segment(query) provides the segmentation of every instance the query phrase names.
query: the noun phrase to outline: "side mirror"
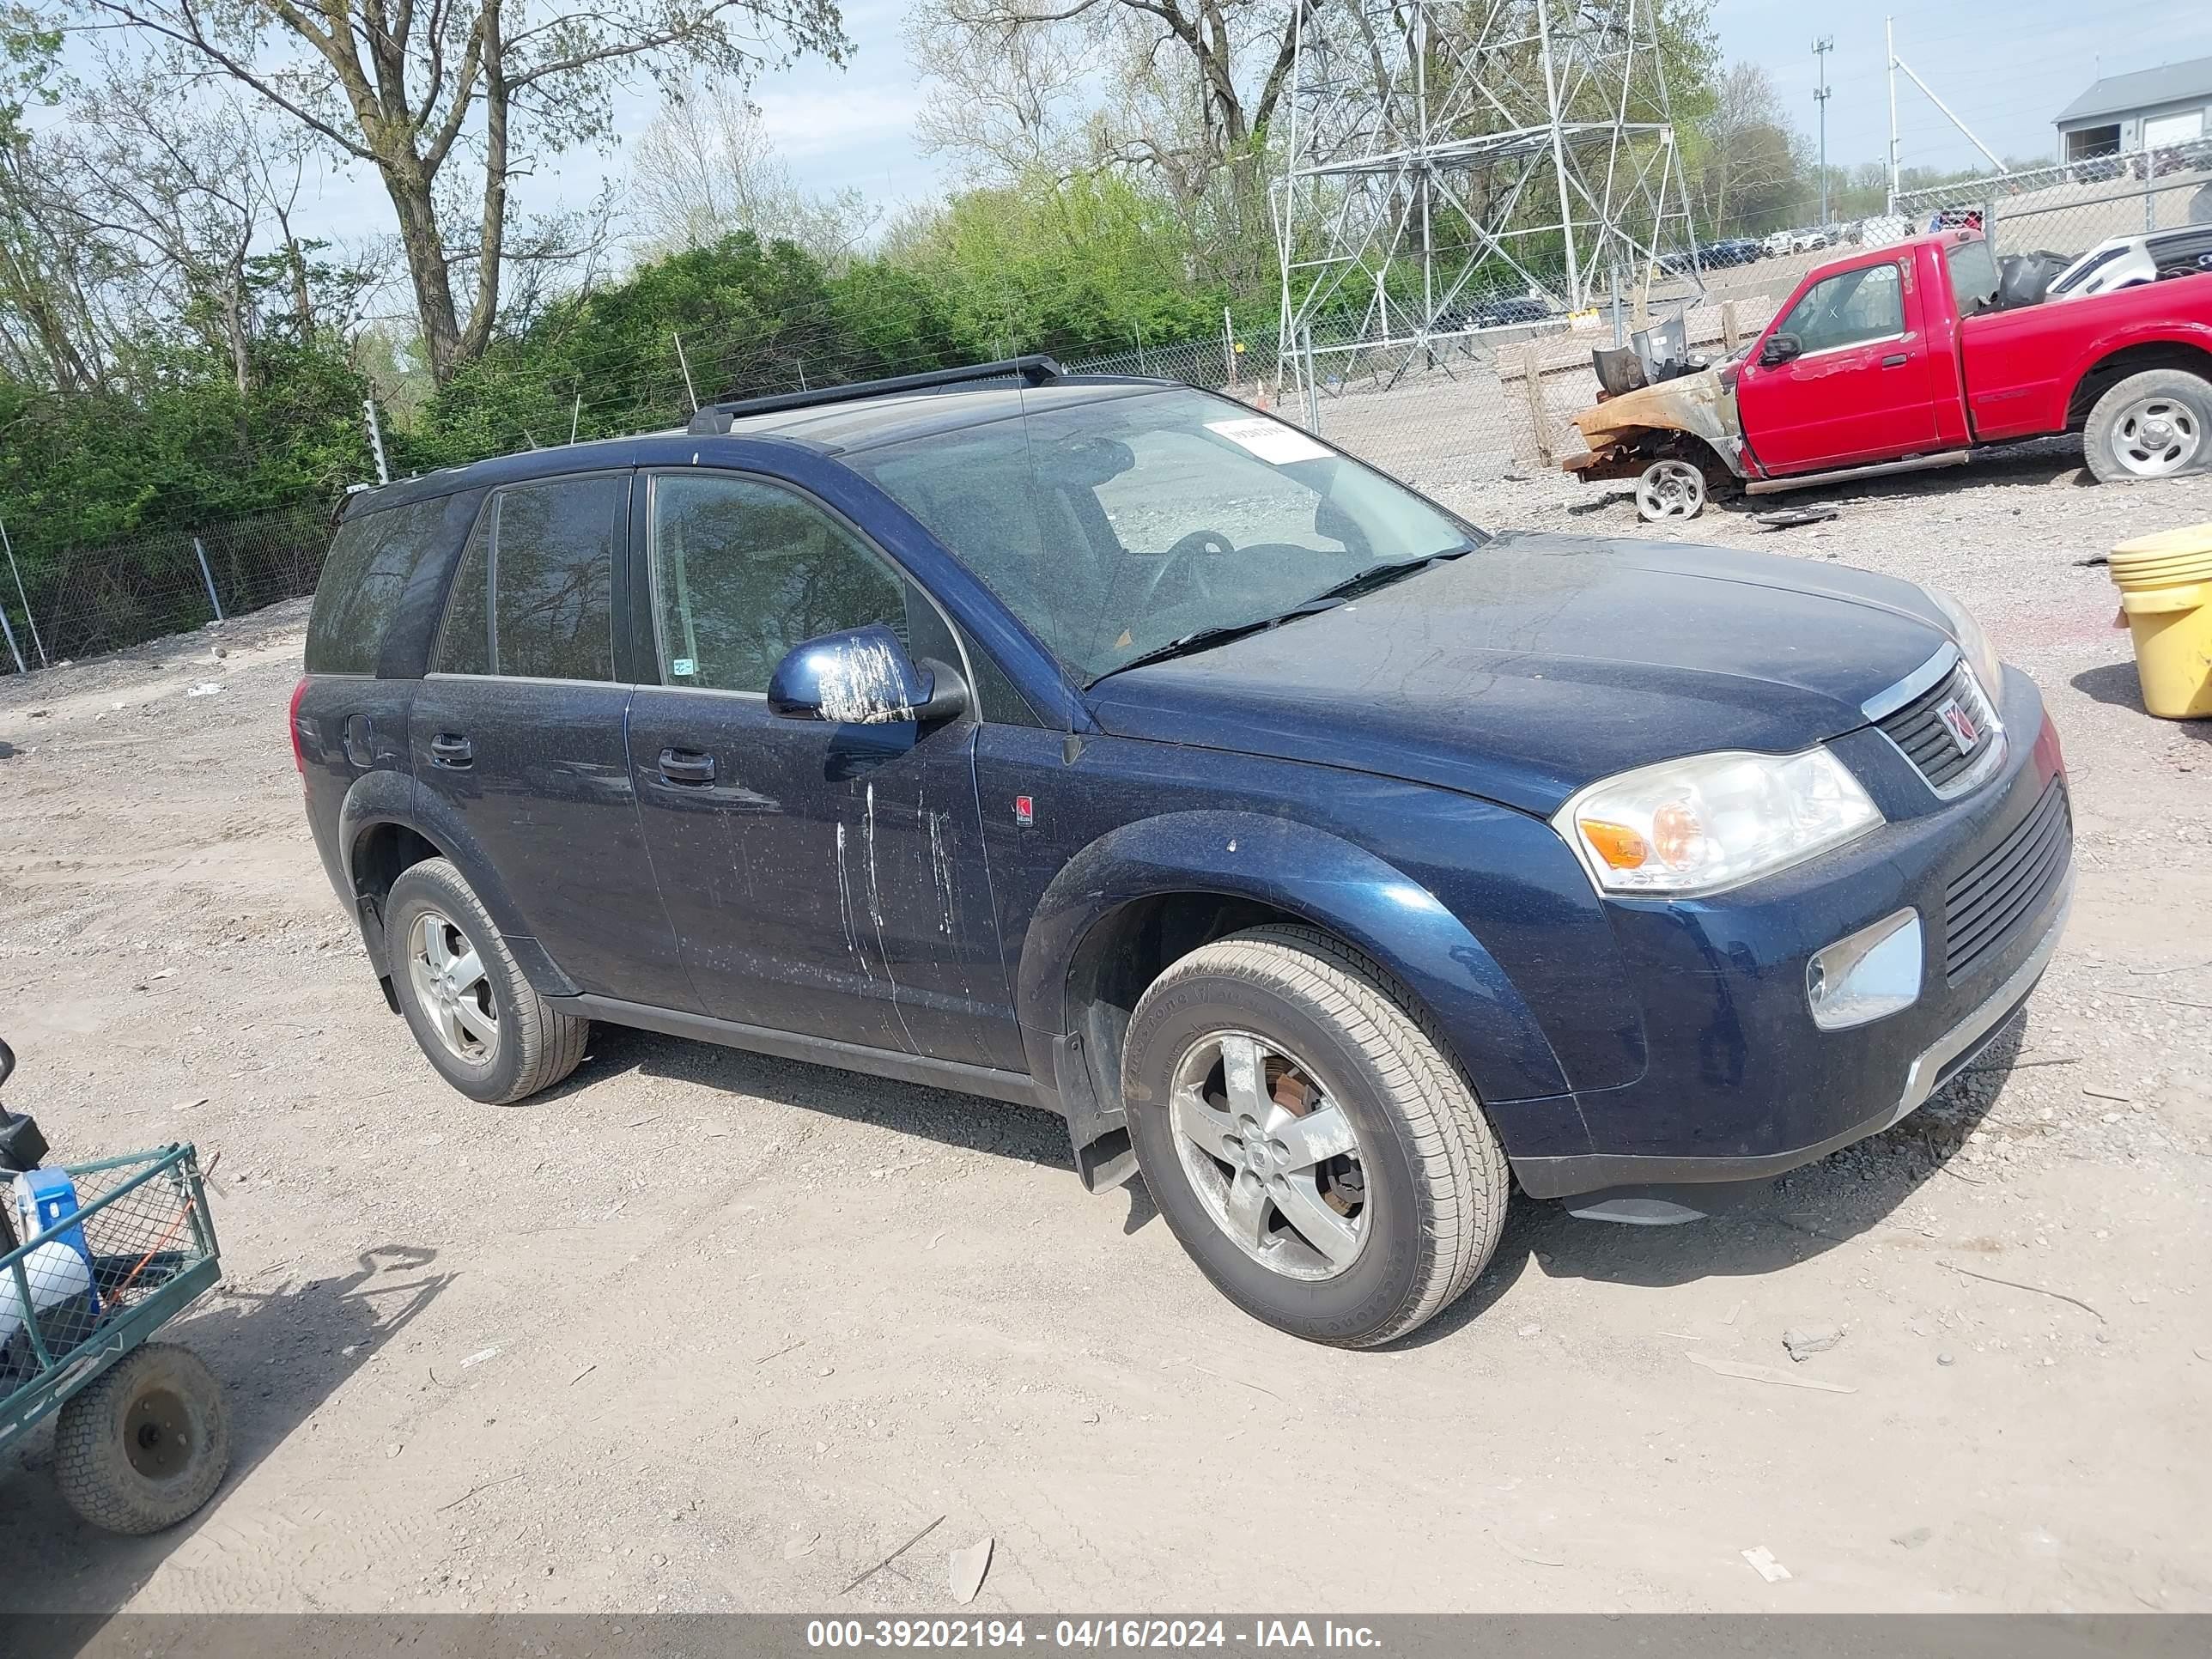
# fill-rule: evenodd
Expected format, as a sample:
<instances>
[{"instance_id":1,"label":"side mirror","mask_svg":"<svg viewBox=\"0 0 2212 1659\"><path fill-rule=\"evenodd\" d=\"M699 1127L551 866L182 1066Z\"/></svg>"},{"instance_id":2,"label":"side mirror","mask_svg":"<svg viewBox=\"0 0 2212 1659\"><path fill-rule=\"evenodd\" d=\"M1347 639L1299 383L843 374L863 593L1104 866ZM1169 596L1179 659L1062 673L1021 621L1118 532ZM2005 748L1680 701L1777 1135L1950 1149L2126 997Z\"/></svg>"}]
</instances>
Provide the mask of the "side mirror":
<instances>
[{"instance_id":1,"label":"side mirror","mask_svg":"<svg viewBox=\"0 0 2212 1659\"><path fill-rule=\"evenodd\" d=\"M1802 355L1802 346L1800 337L1794 334L1784 332L1770 336L1762 345L1759 360L1764 366L1774 366L1792 361Z\"/></svg>"},{"instance_id":2,"label":"side mirror","mask_svg":"<svg viewBox=\"0 0 2212 1659\"><path fill-rule=\"evenodd\" d=\"M780 717L863 725L927 723L949 718L967 708L967 690L956 671L940 663L916 664L889 627L878 625L821 636L794 647L776 667L768 690L770 711Z\"/></svg>"}]
</instances>

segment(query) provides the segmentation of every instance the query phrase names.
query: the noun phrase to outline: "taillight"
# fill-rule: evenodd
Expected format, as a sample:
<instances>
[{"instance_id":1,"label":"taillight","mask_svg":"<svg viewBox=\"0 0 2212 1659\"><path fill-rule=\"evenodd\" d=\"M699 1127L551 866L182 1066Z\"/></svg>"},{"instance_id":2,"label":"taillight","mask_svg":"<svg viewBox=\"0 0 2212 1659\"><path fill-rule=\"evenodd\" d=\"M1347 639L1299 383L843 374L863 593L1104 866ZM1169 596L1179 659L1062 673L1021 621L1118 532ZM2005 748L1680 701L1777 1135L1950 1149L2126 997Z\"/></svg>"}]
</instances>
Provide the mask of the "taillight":
<instances>
[{"instance_id":1,"label":"taillight","mask_svg":"<svg viewBox=\"0 0 2212 1659\"><path fill-rule=\"evenodd\" d=\"M288 715L292 745L296 768L304 776L305 761L300 722L300 708L310 681L303 677L296 685L290 700Z\"/></svg>"}]
</instances>

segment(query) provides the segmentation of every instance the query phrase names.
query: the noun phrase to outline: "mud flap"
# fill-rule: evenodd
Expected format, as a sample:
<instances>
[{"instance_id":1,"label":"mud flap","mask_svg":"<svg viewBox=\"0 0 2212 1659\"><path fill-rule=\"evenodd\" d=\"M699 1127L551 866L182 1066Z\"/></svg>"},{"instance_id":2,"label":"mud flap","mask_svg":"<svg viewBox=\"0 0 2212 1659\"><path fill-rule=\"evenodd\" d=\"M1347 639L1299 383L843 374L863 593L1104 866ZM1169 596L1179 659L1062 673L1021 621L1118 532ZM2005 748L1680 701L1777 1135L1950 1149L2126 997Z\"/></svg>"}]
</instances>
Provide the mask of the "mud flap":
<instances>
[{"instance_id":1,"label":"mud flap","mask_svg":"<svg viewBox=\"0 0 2212 1659\"><path fill-rule=\"evenodd\" d=\"M1138 1171L1123 1107L1102 1103L1080 1036L1068 1035L1052 1039L1054 1069L1061 1107L1068 1124L1074 1165L1088 1192L1100 1195L1119 1188Z\"/></svg>"}]
</instances>

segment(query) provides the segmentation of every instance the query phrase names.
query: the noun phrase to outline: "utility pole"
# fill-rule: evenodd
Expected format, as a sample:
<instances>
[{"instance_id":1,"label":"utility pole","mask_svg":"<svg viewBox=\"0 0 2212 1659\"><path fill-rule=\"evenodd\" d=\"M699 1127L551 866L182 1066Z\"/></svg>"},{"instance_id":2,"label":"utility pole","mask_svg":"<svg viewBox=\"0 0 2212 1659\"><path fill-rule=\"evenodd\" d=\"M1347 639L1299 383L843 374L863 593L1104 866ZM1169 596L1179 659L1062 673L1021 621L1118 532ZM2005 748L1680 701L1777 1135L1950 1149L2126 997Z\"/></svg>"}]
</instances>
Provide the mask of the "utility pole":
<instances>
[{"instance_id":1,"label":"utility pole","mask_svg":"<svg viewBox=\"0 0 2212 1659\"><path fill-rule=\"evenodd\" d=\"M1889 112L1889 137L1888 144L1889 184L1887 212L1894 216L1899 187L1899 143L1897 117L1896 59L1893 33L1893 17L1885 16L1885 44Z\"/></svg>"},{"instance_id":2,"label":"utility pole","mask_svg":"<svg viewBox=\"0 0 2212 1659\"><path fill-rule=\"evenodd\" d=\"M1834 49L1833 36L1817 38L1810 47L1816 58L1817 82L1814 94L1818 107L1820 185L1820 226L1825 231L1829 226L1829 179L1826 143L1826 104L1832 93L1826 77L1825 56Z\"/></svg>"}]
</instances>

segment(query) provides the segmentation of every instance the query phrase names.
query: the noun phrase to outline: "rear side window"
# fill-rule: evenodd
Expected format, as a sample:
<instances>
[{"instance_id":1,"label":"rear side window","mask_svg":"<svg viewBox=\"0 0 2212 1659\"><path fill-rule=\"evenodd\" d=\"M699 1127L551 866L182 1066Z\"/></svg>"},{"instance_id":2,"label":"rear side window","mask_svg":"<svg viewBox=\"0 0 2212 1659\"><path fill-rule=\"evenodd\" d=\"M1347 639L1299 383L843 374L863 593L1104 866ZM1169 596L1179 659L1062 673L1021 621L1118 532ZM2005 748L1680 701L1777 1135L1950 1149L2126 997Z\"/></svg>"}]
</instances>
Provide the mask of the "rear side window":
<instances>
[{"instance_id":1,"label":"rear side window","mask_svg":"<svg viewBox=\"0 0 2212 1659\"><path fill-rule=\"evenodd\" d=\"M1954 245L1946 251L1947 266L1957 309L1961 316L1970 316L1995 305L2000 287L2000 274L1989 243L1983 240Z\"/></svg>"},{"instance_id":2,"label":"rear side window","mask_svg":"<svg viewBox=\"0 0 2212 1659\"><path fill-rule=\"evenodd\" d=\"M311 674L374 674L388 626L415 572L434 544L447 503L442 497L350 517L337 531L324 567L310 620L305 650L305 670Z\"/></svg>"},{"instance_id":3,"label":"rear side window","mask_svg":"<svg viewBox=\"0 0 2212 1659\"><path fill-rule=\"evenodd\" d=\"M627 508L628 476L603 475L512 487L496 493L486 505L455 574L434 666L441 672L574 680L612 680L612 550Z\"/></svg>"}]
</instances>

